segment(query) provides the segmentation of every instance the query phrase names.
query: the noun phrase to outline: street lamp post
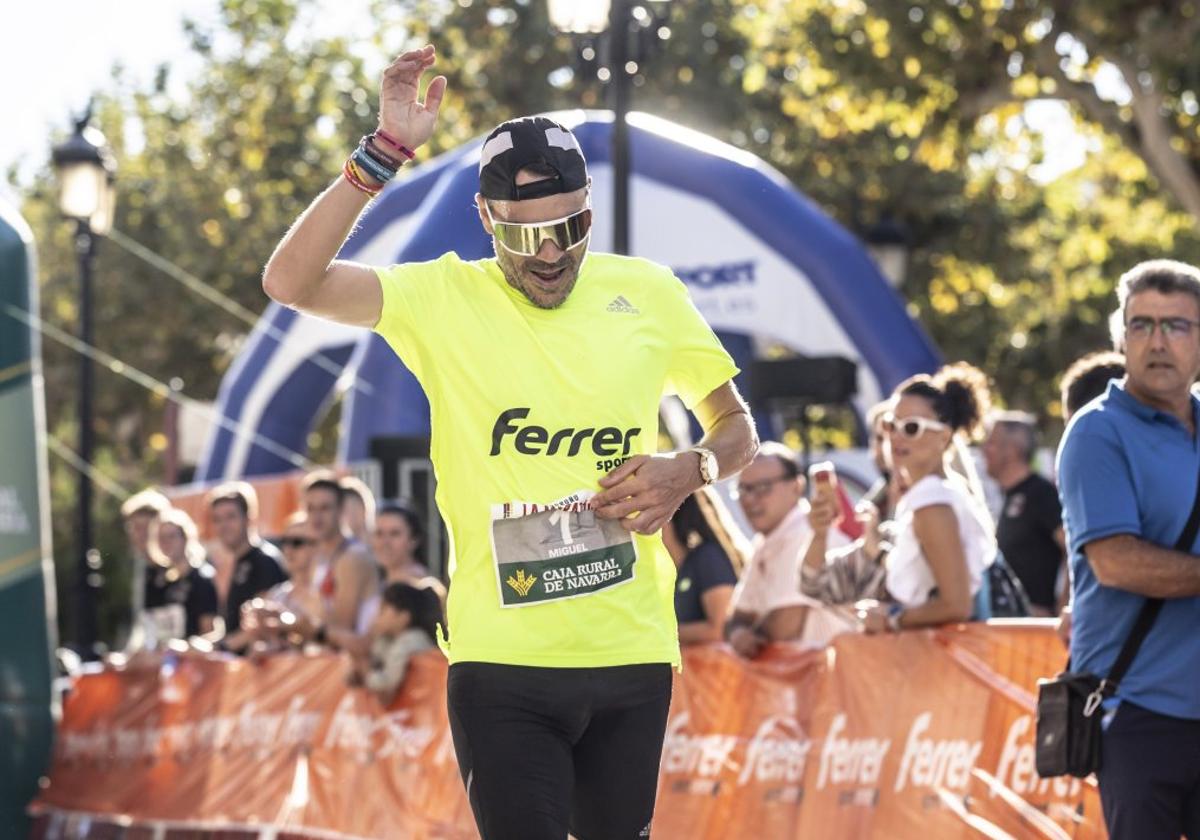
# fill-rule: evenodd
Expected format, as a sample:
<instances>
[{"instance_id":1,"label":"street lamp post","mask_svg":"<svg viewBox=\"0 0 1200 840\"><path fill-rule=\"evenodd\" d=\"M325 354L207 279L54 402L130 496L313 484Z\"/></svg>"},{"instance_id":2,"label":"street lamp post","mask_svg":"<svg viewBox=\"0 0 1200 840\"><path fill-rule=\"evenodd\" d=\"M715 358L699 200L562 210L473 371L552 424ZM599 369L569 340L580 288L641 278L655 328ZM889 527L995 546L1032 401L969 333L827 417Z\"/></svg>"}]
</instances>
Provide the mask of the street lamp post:
<instances>
[{"instance_id":1,"label":"street lamp post","mask_svg":"<svg viewBox=\"0 0 1200 840\"><path fill-rule=\"evenodd\" d=\"M645 4L630 0L548 0L548 12L552 24L561 31L577 36L606 36L608 44L606 67L600 69L601 81L611 81L611 104L614 116L611 156L613 171L613 252L624 255L629 254L629 194L630 158L627 116L630 109L632 77L637 73L640 57L630 53L645 52L641 48L642 39L634 37L652 28L652 23L666 16L664 12L651 13L646 7L665 7L665 0L647 0Z\"/></svg>"},{"instance_id":2,"label":"street lamp post","mask_svg":"<svg viewBox=\"0 0 1200 840\"><path fill-rule=\"evenodd\" d=\"M627 117L629 109L631 76L627 69L628 35L630 23L630 3L625 0L614 0L611 7L609 28L610 34L613 93L612 97L614 118L612 141L613 187L613 252L622 255L629 255L629 187L630 161Z\"/></svg>"},{"instance_id":3,"label":"street lamp post","mask_svg":"<svg viewBox=\"0 0 1200 840\"><path fill-rule=\"evenodd\" d=\"M74 132L67 140L53 149L52 159L59 176L59 200L61 212L76 223L75 245L80 277L80 340L87 346L93 346L92 278L97 239L106 235L111 228L115 194L113 187L115 165L103 133L90 125L91 106L75 123ZM98 634L97 593L101 583L101 560L93 536L91 479L86 470L80 470L78 499L79 566L77 586L77 641L85 657L92 655ZM94 447L93 406L94 381L92 360L83 354L80 365L79 422L79 457L86 466L92 463Z\"/></svg>"}]
</instances>

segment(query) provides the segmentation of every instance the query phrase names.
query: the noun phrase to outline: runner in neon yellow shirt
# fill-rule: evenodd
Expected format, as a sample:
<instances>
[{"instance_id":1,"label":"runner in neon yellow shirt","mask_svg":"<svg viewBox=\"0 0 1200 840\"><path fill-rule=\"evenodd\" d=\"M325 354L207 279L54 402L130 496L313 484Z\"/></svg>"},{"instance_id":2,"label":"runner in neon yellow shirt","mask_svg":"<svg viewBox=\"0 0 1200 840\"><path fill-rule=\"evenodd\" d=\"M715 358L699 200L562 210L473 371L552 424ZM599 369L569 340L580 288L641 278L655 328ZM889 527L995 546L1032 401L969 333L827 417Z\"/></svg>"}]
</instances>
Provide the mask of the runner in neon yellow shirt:
<instances>
[{"instance_id":1,"label":"runner in neon yellow shirt","mask_svg":"<svg viewBox=\"0 0 1200 840\"><path fill-rule=\"evenodd\" d=\"M641 259L588 253L591 213L586 162L571 131L543 117L507 121L489 135L480 154L479 220L495 242L496 258L467 262L450 253L433 262L374 268L334 259L368 199L431 135L446 83L437 76L419 101L420 76L435 62L432 46L400 56L383 75L379 129L353 152L342 177L314 201L277 248L264 273L264 287L273 299L318 316L376 329L421 381L431 405L431 453L439 485L437 502L451 534L448 701L456 754L480 832L485 839L563 840L568 830L582 840L648 838L671 685L670 665L680 663L673 607L674 567L657 533L684 498L699 487L742 469L758 444L749 414L730 380L737 370L670 270ZM678 394L706 431L699 445L685 452L657 454L657 406L663 394Z\"/></svg>"}]
</instances>

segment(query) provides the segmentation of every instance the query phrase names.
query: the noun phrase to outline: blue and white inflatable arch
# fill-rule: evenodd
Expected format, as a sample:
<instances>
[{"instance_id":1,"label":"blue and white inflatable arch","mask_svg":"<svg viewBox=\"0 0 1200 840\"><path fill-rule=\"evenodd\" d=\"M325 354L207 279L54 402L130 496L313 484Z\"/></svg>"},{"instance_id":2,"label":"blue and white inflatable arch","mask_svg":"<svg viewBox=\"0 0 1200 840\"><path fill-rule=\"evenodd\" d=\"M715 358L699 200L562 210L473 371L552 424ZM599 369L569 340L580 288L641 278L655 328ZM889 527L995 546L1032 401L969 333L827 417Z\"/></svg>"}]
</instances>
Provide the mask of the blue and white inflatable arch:
<instances>
[{"instance_id":1,"label":"blue and white inflatable arch","mask_svg":"<svg viewBox=\"0 0 1200 840\"><path fill-rule=\"evenodd\" d=\"M842 355L859 363L859 398L867 405L910 374L934 369L940 362L932 345L858 241L760 159L697 132L642 113L629 117L632 169L630 212L630 252L670 266L689 285L693 298L744 371L761 343L780 343L805 356ZM343 405L339 459L349 461L367 458L370 440L376 436L429 434L429 407L419 384L383 341L369 331L323 322L272 303L221 384L217 409L242 431L213 427L195 478L204 481L277 473L298 466L283 451L305 452L307 436L339 390L348 389ZM372 264L429 260L453 249L467 260L491 255L492 244L477 220L474 202L481 139L426 163L384 191L340 252L342 257ZM611 248L612 167L610 161L611 115L580 111L554 115L574 130L589 162L596 209L591 248ZM263 438L277 444L264 449Z\"/></svg>"}]
</instances>

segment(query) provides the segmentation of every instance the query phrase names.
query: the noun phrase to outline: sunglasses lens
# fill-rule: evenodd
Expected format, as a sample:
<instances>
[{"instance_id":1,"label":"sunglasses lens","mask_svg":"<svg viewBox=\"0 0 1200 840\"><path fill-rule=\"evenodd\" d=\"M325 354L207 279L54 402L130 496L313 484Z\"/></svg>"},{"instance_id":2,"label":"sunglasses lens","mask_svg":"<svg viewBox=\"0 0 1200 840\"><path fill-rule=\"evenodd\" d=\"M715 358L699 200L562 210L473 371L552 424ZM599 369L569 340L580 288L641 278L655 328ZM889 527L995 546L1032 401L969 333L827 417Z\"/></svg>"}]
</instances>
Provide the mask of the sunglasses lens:
<instances>
[{"instance_id":1,"label":"sunglasses lens","mask_svg":"<svg viewBox=\"0 0 1200 840\"><path fill-rule=\"evenodd\" d=\"M586 208L578 213L550 224L538 224L530 225L493 221L493 229L495 237L508 250L527 256L535 255L547 239L554 242L558 248L564 251L576 247L584 241L590 232L591 210Z\"/></svg>"},{"instance_id":2,"label":"sunglasses lens","mask_svg":"<svg viewBox=\"0 0 1200 840\"><path fill-rule=\"evenodd\" d=\"M911 438L919 436L923 429L922 425L917 420L910 420L903 423L902 430L905 435Z\"/></svg>"}]
</instances>

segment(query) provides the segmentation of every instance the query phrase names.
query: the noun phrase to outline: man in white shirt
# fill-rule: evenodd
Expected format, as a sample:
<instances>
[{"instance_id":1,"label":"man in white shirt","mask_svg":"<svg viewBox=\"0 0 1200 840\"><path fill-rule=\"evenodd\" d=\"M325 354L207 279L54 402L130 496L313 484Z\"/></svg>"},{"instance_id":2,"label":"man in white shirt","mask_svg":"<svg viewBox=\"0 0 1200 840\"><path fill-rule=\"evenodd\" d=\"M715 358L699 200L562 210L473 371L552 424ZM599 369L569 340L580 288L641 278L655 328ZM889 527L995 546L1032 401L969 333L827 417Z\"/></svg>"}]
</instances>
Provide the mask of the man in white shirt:
<instances>
[{"instance_id":1,"label":"man in white shirt","mask_svg":"<svg viewBox=\"0 0 1200 840\"><path fill-rule=\"evenodd\" d=\"M737 496L743 511L755 532L753 556L735 590L731 605L731 616L725 627L725 638L738 654L750 658L755 657L766 643L774 641L800 641L824 644L837 628L830 627L821 604L800 593L800 567L813 532L808 520L809 506L805 498L806 482L794 452L782 443L767 442L762 444L753 462L739 476ZM849 543L844 534L835 529L829 532L830 547L835 548Z\"/></svg>"}]
</instances>

